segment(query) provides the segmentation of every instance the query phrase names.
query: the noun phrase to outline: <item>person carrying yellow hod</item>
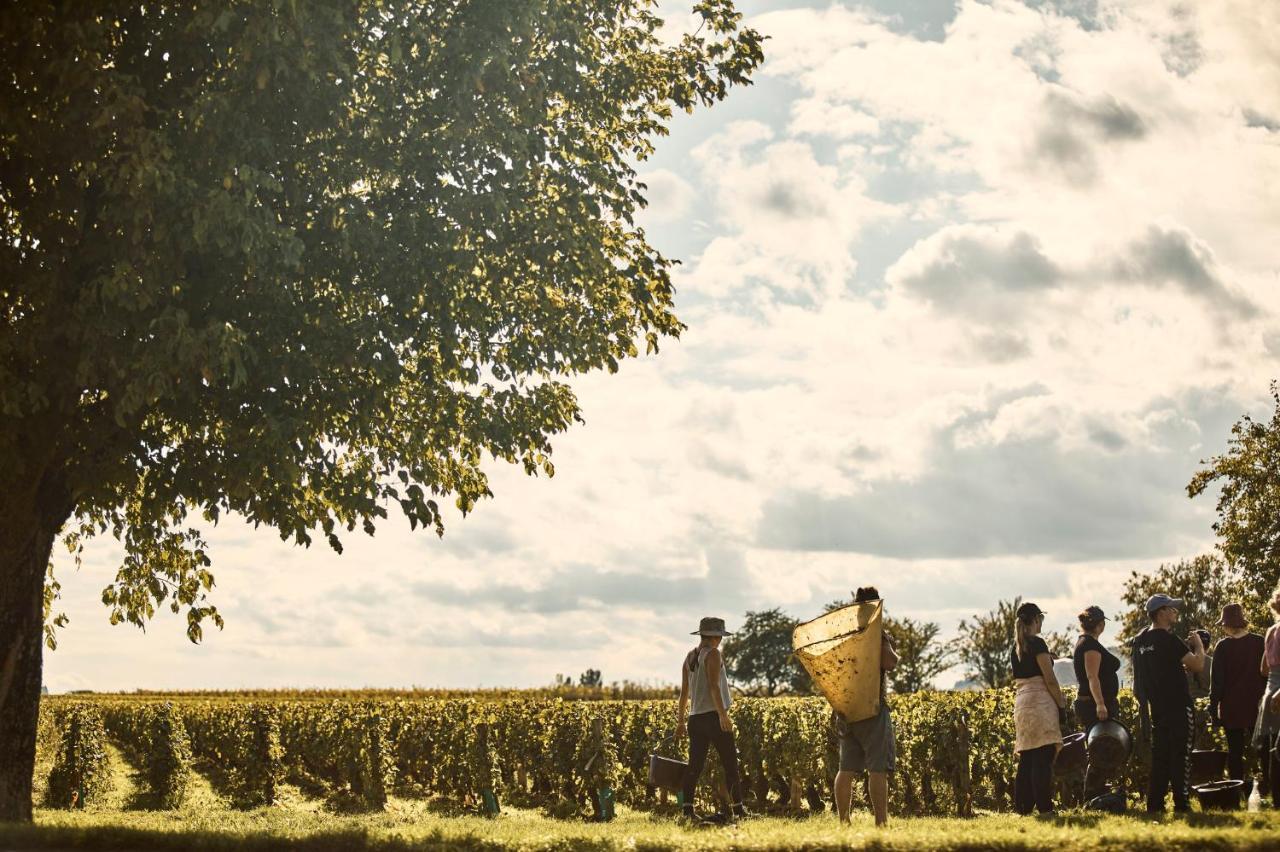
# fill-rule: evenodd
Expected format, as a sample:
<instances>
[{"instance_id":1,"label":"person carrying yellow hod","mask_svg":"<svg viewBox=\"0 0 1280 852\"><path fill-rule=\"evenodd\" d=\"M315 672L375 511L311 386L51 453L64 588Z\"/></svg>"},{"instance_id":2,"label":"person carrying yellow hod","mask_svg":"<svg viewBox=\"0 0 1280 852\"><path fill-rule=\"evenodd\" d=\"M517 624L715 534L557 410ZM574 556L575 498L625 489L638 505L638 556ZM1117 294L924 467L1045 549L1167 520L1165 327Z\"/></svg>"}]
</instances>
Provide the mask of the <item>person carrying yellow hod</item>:
<instances>
[{"instance_id":1,"label":"person carrying yellow hod","mask_svg":"<svg viewBox=\"0 0 1280 852\"><path fill-rule=\"evenodd\" d=\"M840 761L835 783L835 796L840 822L849 824L854 774L868 772L870 798L877 827L888 824L888 774L895 769L896 753L892 720L886 697L886 673L897 666L898 656L890 638L884 634L879 593L874 587L858 588L853 605L832 611L797 627L793 635L794 652L832 706L840 744Z\"/></svg>"}]
</instances>

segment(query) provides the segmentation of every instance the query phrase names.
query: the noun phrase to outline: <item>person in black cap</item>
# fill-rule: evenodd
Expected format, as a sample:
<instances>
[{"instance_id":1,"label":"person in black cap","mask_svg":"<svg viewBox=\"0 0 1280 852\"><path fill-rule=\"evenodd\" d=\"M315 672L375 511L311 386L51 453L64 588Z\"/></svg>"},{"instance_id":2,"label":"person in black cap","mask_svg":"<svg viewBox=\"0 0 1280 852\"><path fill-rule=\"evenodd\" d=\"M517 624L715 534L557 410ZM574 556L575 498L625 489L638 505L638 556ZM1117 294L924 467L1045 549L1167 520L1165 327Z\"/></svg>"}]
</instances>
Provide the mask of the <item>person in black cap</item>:
<instances>
[{"instance_id":1,"label":"person in black cap","mask_svg":"<svg viewBox=\"0 0 1280 852\"><path fill-rule=\"evenodd\" d=\"M694 800L697 783L702 773L709 748L714 746L719 756L732 802L733 817L747 817L742 798L742 788L732 722L728 713L732 700L719 646L723 637L733 635L726 631L723 618L704 617L692 635L700 636L700 643L687 654L682 667L676 735L679 740L687 734L690 741L688 766L683 780L682 797L682 816L694 822L705 822L695 813Z\"/></svg>"},{"instance_id":2,"label":"person in black cap","mask_svg":"<svg viewBox=\"0 0 1280 852\"><path fill-rule=\"evenodd\" d=\"M1106 616L1099 606L1089 606L1078 615L1081 633L1074 649L1073 664L1078 686L1078 695L1074 705L1076 716L1086 733L1097 722L1116 718L1119 713L1118 697L1120 660L1100 643L1100 637L1106 626ZM1112 767L1101 766L1090 757L1085 776L1085 797L1087 801L1105 792L1107 773Z\"/></svg>"},{"instance_id":3,"label":"person in black cap","mask_svg":"<svg viewBox=\"0 0 1280 852\"><path fill-rule=\"evenodd\" d=\"M1171 632L1184 601L1157 593L1145 603L1151 626L1135 638L1131 645L1136 684L1140 686L1139 699L1149 704L1152 724L1152 753L1147 802L1147 813L1163 813L1167 791L1172 787L1175 812L1190 811L1189 756L1193 738L1193 708L1186 673L1202 671L1205 665L1205 651L1200 637L1193 631L1185 643Z\"/></svg>"},{"instance_id":4,"label":"person in black cap","mask_svg":"<svg viewBox=\"0 0 1280 852\"><path fill-rule=\"evenodd\" d=\"M1019 757L1015 785L1015 810L1020 814L1030 814L1033 808L1042 814L1053 814L1052 785L1052 766L1063 741L1061 728L1066 702L1053 671L1053 658L1044 639L1039 636L1045 615L1035 603L1024 603L1017 610L1015 643L1010 654L1010 661L1017 688L1014 707L1015 749Z\"/></svg>"}]
</instances>

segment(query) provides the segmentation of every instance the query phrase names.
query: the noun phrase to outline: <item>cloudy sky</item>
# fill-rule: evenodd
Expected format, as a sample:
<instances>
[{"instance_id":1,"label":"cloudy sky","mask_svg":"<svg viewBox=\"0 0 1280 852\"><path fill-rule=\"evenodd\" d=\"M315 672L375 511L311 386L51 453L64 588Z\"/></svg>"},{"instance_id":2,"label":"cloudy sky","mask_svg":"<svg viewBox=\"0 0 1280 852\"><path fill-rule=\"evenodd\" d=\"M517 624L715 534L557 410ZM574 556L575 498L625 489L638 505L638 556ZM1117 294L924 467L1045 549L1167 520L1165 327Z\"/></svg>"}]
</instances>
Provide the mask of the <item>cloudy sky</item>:
<instances>
[{"instance_id":1,"label":"cloudy sky","mask_svg":"<svg viewBox=\"0 0 1280 852\"><path fill-rule=\"evenodd\" d=\"M1264 413L1280 350L1280 5L1270 0L875 0L829 4L763 0L740 3L751 24L771 37L758 81L717 108L679 119L644 170L652 202L643 222L658 248L680 259L678 307L689 331L660 354L576 383L587 422L558 439L555 479L527 479L516 469L493 468L495 499L450 525L443 541L393 522L338 556L319 546L300 550L230 519L210 534L225 630L192 647L176 618L159 617L146 633L109 625L98 597L118 554L100 542L79 574L59 560L70 623L46 667L52 690L268 686L532 686L594 666L609 680L671 681L698 617L780 606L803 617L860 584L878 584L892 614L938 621L949 635L958 619L1019 594L1041 603L1058 630L1086 603L1113 609L1126 573L1211 548L1212 500L1188 501L1184 489L1200 459L1223 450L1231 423L1246 411ZM663 2L675 32L689 3Z\"/></svg>"}]
</instances>

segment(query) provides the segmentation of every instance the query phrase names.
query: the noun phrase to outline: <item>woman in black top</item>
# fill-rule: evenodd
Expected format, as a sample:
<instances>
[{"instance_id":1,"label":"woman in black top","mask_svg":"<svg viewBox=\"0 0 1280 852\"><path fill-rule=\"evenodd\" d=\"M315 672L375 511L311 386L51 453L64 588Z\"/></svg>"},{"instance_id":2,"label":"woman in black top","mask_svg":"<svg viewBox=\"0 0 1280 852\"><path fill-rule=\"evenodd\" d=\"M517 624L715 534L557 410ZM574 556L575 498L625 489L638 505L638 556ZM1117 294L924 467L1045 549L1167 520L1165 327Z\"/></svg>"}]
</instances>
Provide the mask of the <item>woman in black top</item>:
<instances>
[{"instance_id":1,"label":"woman in black top","mask_svg":"<svg viewBox=\"0 0 1280 852\"><path fill-rule=\"evenodd\" d=\"M1052 764L1062 744L1061 719L1065 701L1053 672L1053 660L1046 643L1039 635L1045 615L1034 603L1024 603L1017 610L1015 643L1010 655L1011 668L1017 687L1014 706L1015 750L1019 756L1015 788L1015 808L1019 814L1030 814L1033 808L1044 814L1053 813L1052 788Z\"/></svg>"},{"instance_id":2,"label":"woman in black top","mask_svg":"<svg viewBox=\"0 0 1280 852\"><path fill-rule=\"evenodd\" d=\"M1090 606L1078 615L1081 632L1074 650L1073 663L1078 686L1078 695L1074 705L1076 716L1086 732L1097 722L1116 718L1119 712L1118 700L1120 660L1102 645L1099 638L1105 629L1106 619L1104 612L1098 606ZM1086 801L1104 793L1109 769L1090 760L1085 774L1085 791Z\"/></svg>"},{"instance_id":3,"label":"woman in black top","mask_svg":"<svg viewBox=\"0 0 1280 852\"><path fill-rule=\"evenodd\" d=\"M1090 606L1078 615L1081 631L1074 650L1073 661L1079 692L1074 706L1077 717L1086 731L1096 722L1114 718L1118 713L1118 700L1120 660L1098 641L1106 626L1106 616L1098 606Z\"/></svg>"}]
</instances>

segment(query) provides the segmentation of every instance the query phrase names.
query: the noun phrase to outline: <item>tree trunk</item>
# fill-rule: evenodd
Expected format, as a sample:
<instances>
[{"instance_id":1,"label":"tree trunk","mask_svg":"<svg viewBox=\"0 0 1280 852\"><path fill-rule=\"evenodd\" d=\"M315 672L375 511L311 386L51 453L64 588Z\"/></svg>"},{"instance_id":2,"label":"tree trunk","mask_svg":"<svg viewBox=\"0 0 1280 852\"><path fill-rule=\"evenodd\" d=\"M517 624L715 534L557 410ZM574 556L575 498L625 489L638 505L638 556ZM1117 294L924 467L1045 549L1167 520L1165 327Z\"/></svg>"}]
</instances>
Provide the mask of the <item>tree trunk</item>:
<instances>
[{"instance_id":1,"label":"tree trunk","mask_svg":"<svg viewBox=\"0 0 1280 852\"><path fill-rule=\"evenodd\" d=\"M43 593L45 574L54 541L68 513L62 510L62 500L45 501L49 495L42 493L33 502L38 505L15 506L7 501L0 505L0 690L0 821L32 821L32 791L38 711L42 685Z\"/></svg>"}]
</instances>

